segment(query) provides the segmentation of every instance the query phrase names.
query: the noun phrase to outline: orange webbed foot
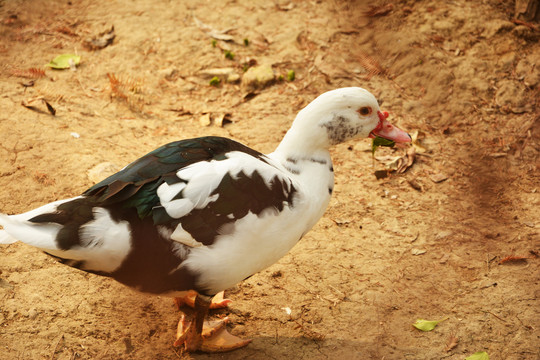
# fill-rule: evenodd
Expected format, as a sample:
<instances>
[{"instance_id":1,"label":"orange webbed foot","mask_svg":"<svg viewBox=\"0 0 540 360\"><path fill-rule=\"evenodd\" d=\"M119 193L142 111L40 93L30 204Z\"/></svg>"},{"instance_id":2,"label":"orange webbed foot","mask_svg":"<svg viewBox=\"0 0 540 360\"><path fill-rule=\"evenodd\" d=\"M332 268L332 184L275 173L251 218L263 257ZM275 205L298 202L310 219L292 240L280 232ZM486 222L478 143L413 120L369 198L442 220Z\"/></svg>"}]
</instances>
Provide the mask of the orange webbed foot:
<instances>
[{"instance_id":1,"label":"orange webbed foot","mask_svg":"<svg viewBox=\"0 0 540 360\"><path fill-rule=\"evenodd\" d=\"M197 334L195 322L188 316L183 314L178 324L177 335L177 339L173 346L183 346L185 351L192 352L192 351L213 352L225 352L234 350L250 344L251 340L242 339L228 332L225 325L230 321L227 317L221 320L215 321L204 321L202 332Z\"/></svg>"}]
</instances>

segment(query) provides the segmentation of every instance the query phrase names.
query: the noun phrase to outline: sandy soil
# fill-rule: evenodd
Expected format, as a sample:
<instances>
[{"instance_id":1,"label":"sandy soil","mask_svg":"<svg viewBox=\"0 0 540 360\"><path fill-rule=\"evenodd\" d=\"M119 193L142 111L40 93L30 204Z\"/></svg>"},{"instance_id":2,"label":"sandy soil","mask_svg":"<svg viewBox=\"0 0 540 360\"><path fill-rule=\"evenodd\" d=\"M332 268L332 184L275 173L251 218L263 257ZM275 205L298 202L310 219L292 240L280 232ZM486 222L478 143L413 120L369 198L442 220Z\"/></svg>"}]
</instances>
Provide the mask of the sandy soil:
<instances>
[{"instance_id":1,"label":"sandy soil","mask_svg":"<svg viewBox=\"0 0 540 360\"><path fill-rule=\"evenodd\" d=\"M0 247L0 359L462 359L478 351L485 351L494 359L540 359L540 324L540 244L539 119L540 49L538 28L512 22L513 6L510 1L484 0L371 2L375 9L341 1L227 1L220 5L210 1L73 1L15 0L0 2L0 212L18 213L54 200L77 195L107 173L88 172L106 161L115 170L158 146L171 141L201 135L226 135L264 152L273 151L298 110L323 91L345 86L363 86L377 95L395 123L422 138L412 165L408 170L378 180L374 173L387 167L380 157L405 156L405 149L377 151L378 160L372 160L369 140L340 145L332 150L337 181L333 199L323 219L284 259L227 292L234 304L215 314L231 316L230 332L254 340L248 347L225 355L182 354L172 346L178 314L170 298L142 295L110 280L66 267L23 243ZM232 67L237 75L254 63L272 65L277 77L294 69L296 80L282 81L248 96L237 82L211 87L205 69ZM43 69L50 60L62 53L78 53L82 60L76 71ZM114 43L102 49L90 50L83 43L114 25ZM432 332L421 332L410 325L418 319L443 320ZM231 124L203 126L199 119L206 114L215 119L227 114ZM213 47L210 29L232 36L233 41L216 40ZM57 111L54 117L42 101L41 96ZM225 50L235 53L233 59L225 58ZM527 258L508 262L508 256Z\"/></svg>"}]
</instances>

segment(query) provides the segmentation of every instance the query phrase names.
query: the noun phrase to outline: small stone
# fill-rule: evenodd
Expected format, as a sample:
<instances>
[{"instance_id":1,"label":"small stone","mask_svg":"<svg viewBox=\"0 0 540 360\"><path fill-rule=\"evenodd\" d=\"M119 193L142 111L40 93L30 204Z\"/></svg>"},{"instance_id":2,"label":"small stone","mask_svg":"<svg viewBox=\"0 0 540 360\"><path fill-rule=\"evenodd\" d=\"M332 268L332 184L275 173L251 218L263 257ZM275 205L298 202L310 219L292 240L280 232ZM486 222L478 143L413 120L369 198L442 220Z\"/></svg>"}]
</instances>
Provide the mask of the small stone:
<instances>
[{"instance_id":1,"label":"small stone","mask_svg":"<svg viewBox=\"0 0 540 360\"><path fill-rule=\"evenodd\" d=\"M242 88L248 92L265 88L265 87L270 85L275 81L275 76L271 66L269 65L261 65L259 66L251 67L245 72L242 78Z\"/></svg>"}]
</instances>

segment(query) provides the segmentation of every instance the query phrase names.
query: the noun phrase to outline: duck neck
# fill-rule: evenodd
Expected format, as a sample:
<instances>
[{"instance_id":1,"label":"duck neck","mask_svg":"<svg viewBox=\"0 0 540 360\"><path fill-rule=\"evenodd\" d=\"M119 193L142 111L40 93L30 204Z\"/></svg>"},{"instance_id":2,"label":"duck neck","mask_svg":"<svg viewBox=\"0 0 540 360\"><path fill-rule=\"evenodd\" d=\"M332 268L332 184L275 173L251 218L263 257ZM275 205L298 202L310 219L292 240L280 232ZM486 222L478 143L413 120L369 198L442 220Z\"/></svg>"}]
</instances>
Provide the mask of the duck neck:
<instances>
[{"instance_id":1,"label":"duck neck","mask_svg":"<svg viewBox=\"0 0 540 360\"><path fill-rule=\"evenodd\" d=\"M314 121L309 115L308 107L299 112L291 127L287 132L275 151L275 153L285 158L303 158L321 155L327 157L329 145L326 129L320 126L313 126Z\"/></svg>"}]
</instances>

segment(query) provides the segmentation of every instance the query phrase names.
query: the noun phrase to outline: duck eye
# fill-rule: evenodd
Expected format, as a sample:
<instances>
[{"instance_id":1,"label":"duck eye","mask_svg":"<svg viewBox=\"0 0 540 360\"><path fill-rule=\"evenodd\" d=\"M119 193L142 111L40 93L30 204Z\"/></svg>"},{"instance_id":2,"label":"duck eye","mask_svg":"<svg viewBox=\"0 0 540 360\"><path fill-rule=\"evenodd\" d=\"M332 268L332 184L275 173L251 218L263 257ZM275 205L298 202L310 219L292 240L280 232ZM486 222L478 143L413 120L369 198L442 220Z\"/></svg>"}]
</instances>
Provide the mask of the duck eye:
<instances>
[{"instance_id":1,"label":"duck eye","mask_svg":"<svg viewBox=\"0 0 540 360\"><path fill-rule=\"evenodd\" d=\"M372 109L369 107L361 107L358 111L361 115L366 116L371 114L372 113Z\"/></svg>"}]
</instances>

